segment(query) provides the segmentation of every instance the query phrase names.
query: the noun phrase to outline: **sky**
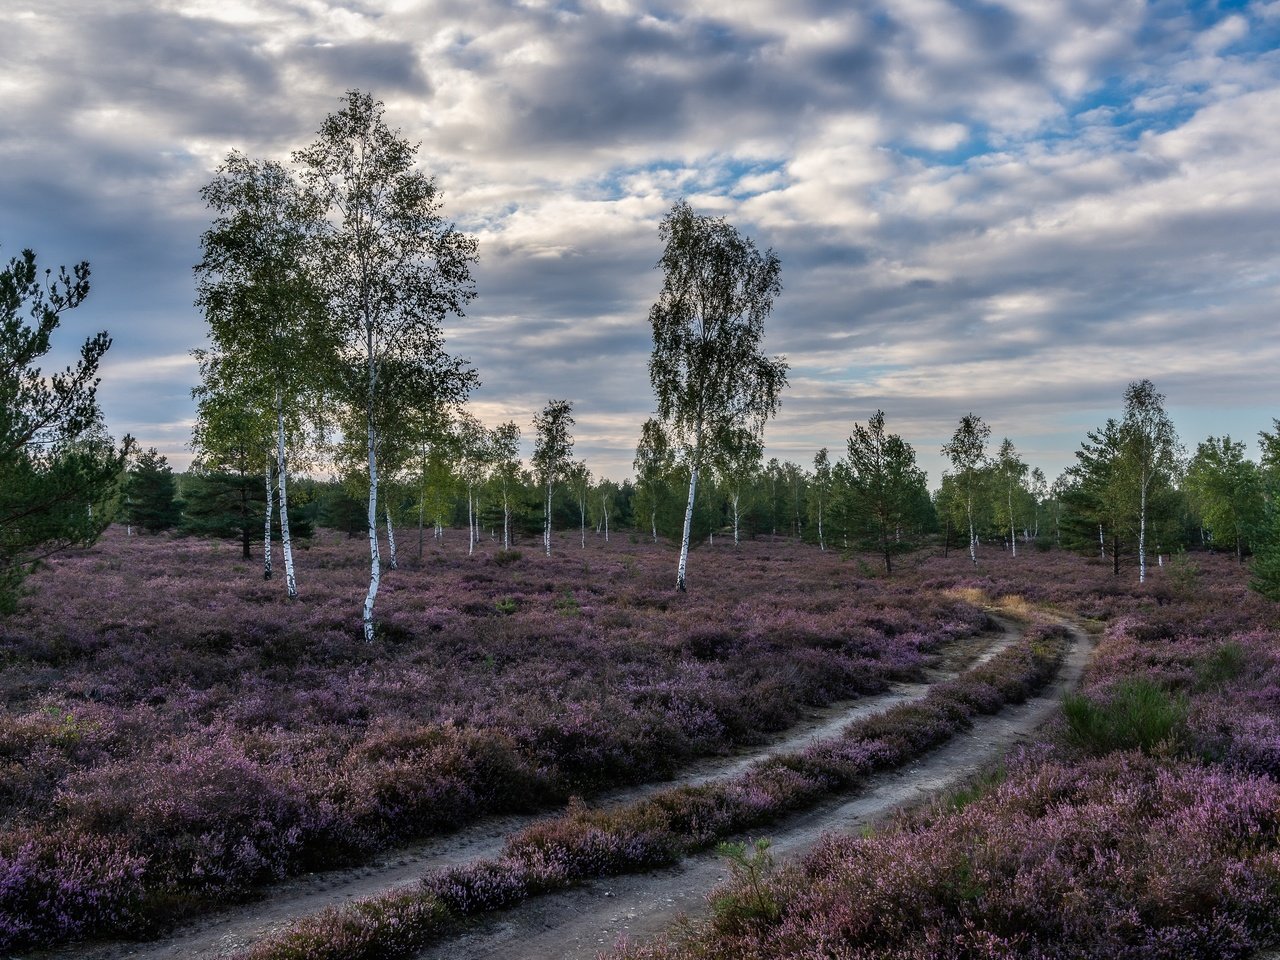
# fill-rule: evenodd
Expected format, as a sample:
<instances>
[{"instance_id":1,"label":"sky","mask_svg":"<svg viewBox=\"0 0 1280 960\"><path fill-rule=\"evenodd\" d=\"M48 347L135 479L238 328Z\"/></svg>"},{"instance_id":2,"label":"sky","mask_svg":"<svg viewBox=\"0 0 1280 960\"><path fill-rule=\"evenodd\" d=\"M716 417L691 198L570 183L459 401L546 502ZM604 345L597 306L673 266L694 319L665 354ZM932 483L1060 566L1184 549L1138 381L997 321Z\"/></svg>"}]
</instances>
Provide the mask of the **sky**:
<instances>
[{"instance_id":1,"label":"sky","mask_svg":"<svg viewBox=\"0 0 1280 960\"><path fill-rule=\"evenodd\" d=\"M490 425L513 418L530 438L532 416L553 396L574 402L576 451L601 475L628 475L641 422L652 412L648 311L660 288L658 223L677 198L726 220L781 259L783 292L766 324L766 350L791 364L779 416L766 427L767 454L809 465L819 446L841 454L852 425L883 409L889 430L912 442L934 486L944 465L939 450L962 415L973 411L1053 479L1088 432L1120 412L1125 386L1137 378L1154 380L1189 449L1212 433L1252 441L1280 411L1280 0L1190 3L1125 0L583 0L579 2L457 0L3 0L0 65L0 258L33 247L43 265L90 261L94 288L85 304L65 318L54 360L65 363L92 331L111 331L99 395L108 427L187 465L197 369L189 351L205 344L204 320L192 301L200 235L211 219L198 193L230 150L288 161L352 87L374 94L442 189L445 215L479 239L475 300L445 327L448 351L469 358L483 380L472 409Z\"/></svg>"}]
</instances>

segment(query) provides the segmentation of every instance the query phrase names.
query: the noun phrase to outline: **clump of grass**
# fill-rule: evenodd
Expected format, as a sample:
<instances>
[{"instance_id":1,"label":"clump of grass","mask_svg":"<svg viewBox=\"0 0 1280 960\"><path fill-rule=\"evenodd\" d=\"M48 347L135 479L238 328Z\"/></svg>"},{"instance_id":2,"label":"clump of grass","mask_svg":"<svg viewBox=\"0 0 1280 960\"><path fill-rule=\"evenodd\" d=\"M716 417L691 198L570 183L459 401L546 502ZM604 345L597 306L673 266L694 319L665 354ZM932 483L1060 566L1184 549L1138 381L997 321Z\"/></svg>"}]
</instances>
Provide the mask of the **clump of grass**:
<instances>
[{"instance_id":1,"label":"clump of grass","mask_svg":"<svg viewBox=\"0 0 1280 960\"><path fill-rule=\"evenodd\" d=\"M1242 674L1246 666L1247 659L1243 646L1233 641L1228 641L1215 648L1196 668L1196 688L1200 691L1217 690L1223 688Z\"/></svg>"},{"instance_id":2,"label":"clump of grass","mask_svg":"<svg viewBox=\"0 0 1280 960\"><path fill-rule=\"evenodd\" d=\"M1069 694L1064 700L1063 709L1068 725L1068 736L1072 743L1089 753L1100 755L1116 750L1139 749L1149 754L1162 745L1175 746L1184 739L1188 704L1185 695L1173 694L1148 678L1132 678L1117 683L1108 699L1099 701L1085 694Z\"/></svg>"}]
</instances>

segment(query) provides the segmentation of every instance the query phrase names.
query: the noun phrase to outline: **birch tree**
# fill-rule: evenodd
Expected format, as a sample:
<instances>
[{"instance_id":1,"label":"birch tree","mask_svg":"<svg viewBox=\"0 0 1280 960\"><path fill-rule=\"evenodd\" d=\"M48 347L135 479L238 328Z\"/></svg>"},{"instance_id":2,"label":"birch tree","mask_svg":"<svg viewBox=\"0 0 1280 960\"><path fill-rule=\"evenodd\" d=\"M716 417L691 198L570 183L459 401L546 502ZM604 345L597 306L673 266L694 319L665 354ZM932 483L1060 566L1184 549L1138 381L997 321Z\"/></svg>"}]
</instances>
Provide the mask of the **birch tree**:
<instances>
[{"instance_id":1,"label":"birch tree","mask_svg":"<svg viewBox=\"0 0 1280 960\"><path fill-rule=\"evenodd\" d=\"M648 506L652 540L655 544L658 538L656 522L660 498L675 465L675 459L668 436L659 420L650 418L643 425L633 464L637 477L637 484L642 501Z\"/></svg>"},{"instance_id":2,"label":"birch tree","mask_svg":"<svg viewBox=\"0 0 1280 960\"><path fill-rule=\"evenodd\" d=\"M993 465L1000 487L1003 503L998 513L1003 514L1003 521L1009 532L1011 555L1016 558L1016 511L1015 500L1021 500L1023 492L1023 483L1028 471L1028 465L1018 457L1015 446L1007 436L1002 441Z\"/></svg>"},{"instance_id":3,"label":"birch tree","mask_svg":"<svg viewBox=\"0 0 1280 960\"><path fill-rule=\"evenodd\" d=\"M298 423L301 398L316 391L316 359L331 352L329 317L323 309L315 275L323 209L317 195L303 188L284 166L274 161L256 161L232 151L200 194L216 217L201 239L202 259L196 267L199 305L208 325L212 349L205 359L208 369L217 368L222 385L235 384L236 390L273 413L275 422L275 470L288 598L298 596L288 512L288 451Z\"/></svg>"},{"instance_id":4,"label":"birch tree","mask_svg":"<svg viewBox=\"0 0 1280 960\"><path fill-rule=\"evenodd\" d=\"M950 461L954 471L953 475L959 483L963 493L966 514L969 530L969 546L971 561L976 567L976 550L977 538L974 521L974 500L980 472L986 463L986 445L990 435L990 427L979 417L971 413L962 417L950 441L942 447L942 452Z\"/></svg>"},{"instance_id":5,"label":"birch tree","mask_svg":"<svg viewBox=\"0 0 1280 960\"><path fill-rule=\"evenodd\" d=\"M832 471L828 451L825 447L817 452L814 459L814 470L811 483L813 494L810 507L815 513L818 540L821 551L825 551L824 520L824 512L832 487Z\"/></svg>"},{"instance_id":6,"label":"birch tree","mask_svg":"<svg viewBox=\"0 0 1280 960\"><path fill-rule=\"evenodd\" d=\"M552 504L557 485L565 478L571 463L573 439L568 429L576 423L571 415L572 403L567 400L550 400L540 415L535 416L534 425L536 439L532 463L545 494L544 531L544 548L547 556L551 556Z\"/></svg>"},{"instance_id":7,"label":"birch tree","mask_svg":"<svg viewBox=\"0 0 1280 960\"><path fill-rule=\"evenodd\" d=\"M456 419L457 445L460 454L459 473L466 490L468 507L469 546L468 555L473 554L478 538L478 506L476 492L485 482L492 457L491 434L475 417L464 411Z\"/></svg>"},{"instance_id":8,"label":"birch tree","mask_svg":"<svg viewBox=\"0 0 1280 960\"><path fill-rule=\"evenodd\" d=\"M566 472L566 479L567 485L579 509L580 519L581 548L585 550L585 534L587 522L587 509L592 487L592 474L585 461L577 461L569 466Z\"/></svg>"},{"instance_id":9,"label":"birch tree","mask_svg":"<svg viewBox=\"0 0 1280 960\"><path fill-rule=\"evenodd\" d=\"M610 539L610 530L609 525L611 516L615 508L615 504L620 488L615 482L606 478L602 478L595 484L595 492L596 498L600 505L599 521L603 526L604 539L607 544Z\"/></svg>"},{"instance_id":10,"label":"birch tree","mask_svg":"<svg viewBox=\"0 0 1280 960\"><path fill-rule=\"evenodd\" d=\"M1139 497L1139 521L1138 544L1139 582L1146 582L1146 540L1150 494L1155 484L1166 482L1176 468L1180 448L1174 427L1163 406L1165 397L1156 391L1152 382L1145 379L1130 383L1125 394L1122 427L1124 434L1125 458L1137 484Z\"/></svg>"},{"instance_id":11,"label":"birch tree","mask_svg":"<svg viewBox=\"0 0 1280 960\"><path fill-rule=\"evenodd\" d=\"M1045 473L1040 467L1035 467L1030 470L1028 490L1033 505L1034 517L1032 536L1035 540L1039 538L1039 523L1041 510L1050 496L1050 490Z\"/></svg>"},{"instance_id":12,"label":"birch tree","mask_svg":"<svg viewBox=\"0 0 1280 960\"><path fill-rule=\"evenodd\" d=\"M513 500L520 486L521 468L519 453L520 429L514 422L509 421L498 426L492 433L492 475L501 496L503 519L503 550L511 549L511 532Z\"/></svg>"},{"instance_id":13,"label":"birch tree","mask_svg":"<svg viewBox=\"0 0 1280 960\"><path fill-rule=\"evenodd\" d=\"M729 432L717 452L714 462L721 485L727 496L732 516L735 546L740 545L740 533L742 502L760 476L760 469L763 450L763 441L755 431L749 428L739 428Z\"/></svg>"},{"instance_id":14,"label":"birch tree","mask_svg":"<svg viewBox=\"0 0 1280 960\"><path fill-rule=\"evenodd\" d=\"M445 221L437 183L415 167L417 148L386 125L383 104L354 89L345 95L343 108L325 119L314 143L294 154L309 188L319 197L329 215L322 248L327 306L338 327L340 341L333 373L334 388L345 403L363 414L367 456L370 580L361 616L366 641L374 638L374 607L381 575L378 535L378 469L381 438L390 401L403 392L424 395L428 386L442 403L459 402L476 383L475 373L445 354L441 323L450 314L461 316L466 303L474 296L471 268L476 261L477 242Z\"/></svg>"},{"instance_id":15,"label":"birch tree","mask_svg":"<svg viewBox=\"0 0 1280 960\"><path fill-rule=\"evenodd\" d=\"M1187 468L1184 486L1203 521L1212 530L1215 543L1221 540L1233 543L1237 561L1243 563L1245 545L1255 527L1262 519L1264 508L1262 477L1257 465L1245 458L1245 445L1226 436L1221 438L1211 437L1199 445Z\"/></svg>"},{"instance_id":16,"label":"birch tree","mask_svg":"<svg viewBox=\"0 0 1280 960\"><path fill-rule=\"evenodd\" d=\"M689 543L699 471L706 465L708 454L720 448L732 430L749 427L762 431L764 423L777 412L788 366L782 358L768 358L761 351L765 320L781 290L779 258L770 249L761 255L753 243L723 219L697 216L684 200L678 201L659 226L665 250L657 265L664 271L663 287L649 314L654 343L648 371L658 401L658 413L689 471L689 484L675 589L685 592Z\"/></svg>"}]
</instances>

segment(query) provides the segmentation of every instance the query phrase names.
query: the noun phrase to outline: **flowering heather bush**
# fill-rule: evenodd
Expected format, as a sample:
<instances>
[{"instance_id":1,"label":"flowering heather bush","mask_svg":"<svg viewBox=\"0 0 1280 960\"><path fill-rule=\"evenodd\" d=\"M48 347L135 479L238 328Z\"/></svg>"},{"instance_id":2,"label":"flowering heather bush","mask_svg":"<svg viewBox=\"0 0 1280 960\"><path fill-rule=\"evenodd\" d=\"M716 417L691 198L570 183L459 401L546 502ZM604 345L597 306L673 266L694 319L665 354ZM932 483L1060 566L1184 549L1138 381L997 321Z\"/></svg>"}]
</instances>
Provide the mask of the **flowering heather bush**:
<instances>
[{"instance_id":1,"label":"flowering heather bush","mask_svg":"<svg viewBox=\"0 0 1280 960\"><path fill-rule=\"evenodd\" d=\"M1280 885L1280 857L1274 843L1280 824L1280 788L1269 779L1232 774L1193 763L1149 759L1130 752L1075 766L1057 760L1019 770L994 792L956 812L935 811L908 817L872 837L830 837L801 864L784 870L764 884L763 893L774 913L721 911L705 934L679 946L629 947L618 955L629 960L666 960L670 958L857 958L971 960L979 958L1139 958L1182 960L1241 957L1280 934L1274 906ZM718 895L724 903L748 899L746 889Z\"/></svg>"},{"instance_id":2,"label":"flowering heather bush","mask_svg":"<svg viewBox=\"0 0 1280 960\"><path fill-rule=\"evenodd\" d=\"M34 591L0 627L0 861L15 881L0 891L0 949L143 926L197 905L243 895L257 885L296 871L354 862L391 843L448 829L486 812L534 809L609 786L662 778L693 757L722 752L793 724L808 707L883 689L894 680L917 678L941 644L991 626L977 606L903 580L868 580L837 558L798 544L758 543L699 550L693 560L718 573L686 597L671 590L672 554L664 547L603 542L499 561L492 544L468 558L465 539L454 535L416 562L409 549L383 580L381 633L372 645L361 639L356 606L368 579L358 542L323 536L298 556L301 600L287 605L280 582L265 582L232 543L126 536L113 529L94 550L59 559L30 582ZM34 915L63 895L33 891L65 891L66 920ZM59 859L61 838L75 838L79 854Z\"/></svg>"},{"instance_id":3,"label":"flowering heather bush","mask_svg":"<svg viewBox=\"0 0 1280 960\"><path fill-rule=\"evenodd\" d=\"M922 704L901 706L848 726L840 735L799 753L772 757L737 777L698 786L676 787L620 808L594 809L575 803L564 815L538 823L509 839L500 859L439 871L424 878L416 901L402 893L366 901L353 911L330 911L302 922L291 930L248 951L243 960L280 960L301 956L302 944L327 943L325 931L332 926L335 940L350 942L364 912L373 911L381 934L360 933L360 950L346 955L354 960L413 956L411 945L445 932L460 917L510 906L538 893L569 887L587 879L660 866L742 830L768 823L874 771L908 762L967 726L976 712L992 712L1011 700L1021 700L1050 679L1065 648L1065 630L1041 626L985 664L933 688ZM401 907L405 911L394 924L384 919ZM430 928L415 927L410 910ZM444 906L445 916L424 908Z\"/></svg>"}]
</instances>

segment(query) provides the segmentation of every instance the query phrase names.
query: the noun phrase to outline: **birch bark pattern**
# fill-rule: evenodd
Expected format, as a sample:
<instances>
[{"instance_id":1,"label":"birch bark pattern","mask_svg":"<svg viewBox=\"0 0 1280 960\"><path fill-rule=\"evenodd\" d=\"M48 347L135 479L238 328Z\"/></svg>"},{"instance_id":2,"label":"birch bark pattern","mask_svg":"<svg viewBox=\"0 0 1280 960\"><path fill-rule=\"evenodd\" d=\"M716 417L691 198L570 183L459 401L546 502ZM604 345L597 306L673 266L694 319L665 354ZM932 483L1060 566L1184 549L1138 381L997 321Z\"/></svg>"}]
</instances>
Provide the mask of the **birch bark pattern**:
<instances>
[{"instance_id":1,"label":"birch bark pattern","mask_svg":"<svg viewBox=\"0 0 1280 960\"><path fill-rule=\"evenodd\" d=\"M268 455L265 476L266 500L264 542L264 580L272 579L272 551L271 524L273 509L272 474L271 459Z\"/></svg>"},{"instance_id":2,"label":"birch bark pattern","mask_svg":"<svg viewBox=\"0 0 1280 960\"><path fill-rule=\"evenodd\" d=\"M287 502L287 464L285 446L285 432L282 400L277 390L276 400L277 424L277 465L280 521L282 532L282 545L285 565L287 598L291 600L296 599L298 594L292 551Z\"/></svg>"},{"instance_id":3,"label":"birch bark pattern","mask_svg":"<svg viewBox=\"0 0 1280 960\"><path fill-rule=\"evenodd\" d=\"M378 478L376 456L376 431L371 408L367 420L367 440L369 483L368 513L367 517L371 556L371 572L370 581L362 612L363 635L366 642L372 642L375 636L374 619L373 615L376 596L380 585L380 556L377 526L378 517L377 506Z\"/></svg>"},{"instance_id":4,"label":"birch bark pattern","mask_svg":"<svg viewBox=\"0 0 1280 960\"><path fill-rule=\"evenodd\" d=\"M690 484L684 519L681 548L678 565L678 571L676 589L680 592L686 592L686 580L687 562L691 531L691 525L698 474L698 466L692 466L690 474Z\"/></svg>"},{"instance_id":5,"label":"birch bark pattern","mask_svg":"<svg viewBox=\"0 0 1280 960\"><path fill-rule=\"evenodd\" d=\"M398 560L392 516L389 509L389 505L384 505L384 515L388 537L389 549L389 569L398 569Z\"/></svg>"}]
</instances>

